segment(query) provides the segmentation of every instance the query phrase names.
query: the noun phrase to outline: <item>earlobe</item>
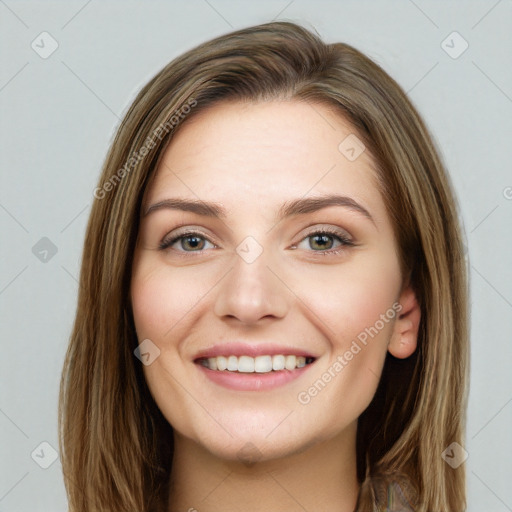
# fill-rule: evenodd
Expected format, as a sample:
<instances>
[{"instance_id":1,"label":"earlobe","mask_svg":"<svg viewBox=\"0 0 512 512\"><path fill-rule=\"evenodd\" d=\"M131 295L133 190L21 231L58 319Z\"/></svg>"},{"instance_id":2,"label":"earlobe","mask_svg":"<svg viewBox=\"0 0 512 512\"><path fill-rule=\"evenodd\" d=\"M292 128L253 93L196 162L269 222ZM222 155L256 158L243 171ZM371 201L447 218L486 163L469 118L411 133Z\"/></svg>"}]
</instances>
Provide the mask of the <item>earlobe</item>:
<instances>
[{"instance_id":1,"label":"earlobe","mask_svg":"<svg viewBox=\"0 0 512 512\"><path fill-rule=\"evenodd\" d=\"M417 347L417 340L421 315L421 309L414 291L411 286L407 286L400 296L399 302L402 308L394 326L392 335L388 347L388 351L395 357L402 359L406 358L413 354Z\"/></svg>"}]
</instances>

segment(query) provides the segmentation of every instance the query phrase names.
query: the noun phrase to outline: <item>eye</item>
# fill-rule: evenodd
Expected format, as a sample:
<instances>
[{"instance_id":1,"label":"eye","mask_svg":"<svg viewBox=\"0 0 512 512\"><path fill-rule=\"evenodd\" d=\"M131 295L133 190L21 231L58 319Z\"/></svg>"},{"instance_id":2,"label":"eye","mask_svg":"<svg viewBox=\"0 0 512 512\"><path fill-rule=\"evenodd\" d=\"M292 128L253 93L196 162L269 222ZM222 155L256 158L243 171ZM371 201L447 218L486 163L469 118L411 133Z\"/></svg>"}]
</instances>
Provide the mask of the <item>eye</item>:
<instances>
[{"instance_id":1,"label":"eye","mask_svg":"<svg viewBox=\"0 0 512 512\"><path fill-rule=\"evenodd\" d=\"M354 246L354 243L345 232L339 230L326 228L309 233L301 242L293 247L294 248L307 249L305 250L311 249L315 252L321 254L337 254L345 247ZM300 246L306 243L306 247Z\"/></svg>"},{"instance_id":2,"label":"eye","mask_svg":"<svg viewBox=\"0 0 512 512\"><path fill-rule=\"evenodd\" d=\"M340 230L324 228L319 230L313 231L304 238L299 244L292 246L293 249L297 248L309 250L310 249L315 253L324 255L331 254L338 254L343 248L355 245L346 233ZM165 238L159 245L160 250L172 249L180 253L193 252L200 253L206 249L217 247L203 234L196 231L188 231L172 235ZM301 246L303 244L307 244L307 247ZM210 243L211 247L206 246Z\"/></svg>"},{"instance_id":3,"label":"eye","mask_svg":"<svg viewBox=\"0 0 512 512\"><path fill-rule=\"evenodd\" d=\"M215 247L204 235L198 232L191 231L182 233L164 239L159 245L159 249L163 250L171 248L179 252L200 252L207 248L205 244L211 244L212 248Z\"/></svg>"}]
</instances>

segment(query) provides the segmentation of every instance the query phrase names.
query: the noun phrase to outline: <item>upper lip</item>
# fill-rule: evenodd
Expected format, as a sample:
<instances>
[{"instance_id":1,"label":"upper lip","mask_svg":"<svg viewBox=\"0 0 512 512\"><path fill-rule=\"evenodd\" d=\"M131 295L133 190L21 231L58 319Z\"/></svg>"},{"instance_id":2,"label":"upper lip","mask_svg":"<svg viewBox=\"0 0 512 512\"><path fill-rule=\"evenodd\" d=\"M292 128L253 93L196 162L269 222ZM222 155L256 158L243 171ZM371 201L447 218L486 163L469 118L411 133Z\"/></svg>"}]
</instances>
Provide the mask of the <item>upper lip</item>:
<instances>
[{"instance_id":1,"label":"upper lip","mask_svg":"<svg viewBox=\"0 0 512 512\"><path fill-rule=\"evenodd\" d=\"M292 355L308 357L316 359L317 356L302 348L278 345L274 343L263 343L227 342L221 344L217 344L207 349L201 350L194 356L194 360L202 359L220 356L235 356L239 357L244 355L254 357L266 355Z\"/></svg>"}]
</instances>

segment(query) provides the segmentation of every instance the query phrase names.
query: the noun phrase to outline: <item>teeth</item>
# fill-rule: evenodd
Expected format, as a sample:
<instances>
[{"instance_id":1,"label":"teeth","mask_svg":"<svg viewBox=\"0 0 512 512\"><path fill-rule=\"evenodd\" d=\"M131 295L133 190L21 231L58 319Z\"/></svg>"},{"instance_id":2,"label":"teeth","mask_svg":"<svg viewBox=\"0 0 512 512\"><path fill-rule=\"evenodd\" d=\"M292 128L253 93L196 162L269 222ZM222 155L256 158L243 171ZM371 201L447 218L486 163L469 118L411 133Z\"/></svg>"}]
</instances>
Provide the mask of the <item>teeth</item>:
<instances>
[{"instance_id":1,"label":"teeth","mask_svg":"<svg viewBox=\"0 0 512 512\"><path fill-rule=\"evenodd\" d=\"M227 370L232 371L238 371L238 358L235 356L229 356L228 359L227 366Z\"/></svg>"},{"instance_id":2,"label":"teeth","mask_svg":"<svg viewBox=\"0 0 512 512\"><path fill-rule=\"evenodd\" d=\"M240 356L242 357L238 358L237 368L238 372L251 373L255 371L255 359L251 357L247 356Z\"/></svg>"},{"instance_id":3,"label":"teeth","mask_svg":"<svg viewBox=\"0 0 512 512\"><path fill-rule=\"evenodd\" d=\"M283 355L274 355L272 359L272 364L274 372L275 371L283 370L285 367L285 356Z\"/></svg>"},{"instance_id":4,"label":"teeth","mask_svg":"<svg viewBox=\"0 0 512 512\"><path fill-rule=\"evenodd\" d=\"M272 357L270 356L259 356L254 359L255 363L254 364L254 371L258 373L267 373L271 371L272 371Z\"/></svg>"},{"instance_id":5,"label":"teeth","mask_svg":"<svg viewBox=\"0 0 512 512\"><path fill-rule=\"evenodd\" d=\"M223 371L227 370L232 372L249 373L268 373L272 371L280 371L285 369L290 371L296 368L301 368L314 361L313 359L302 356L288 355L264 355L253 358L249 356L231 356L227 357L223 356L213 357L207 359L201 360L201 364L212 370Z\"/></svg>"},{"instance_id":6,"label":"teeth","mask_svg":"<svg viewBox=\"0 0 512 512\"><path fill-rule=\"evenodd\" d=\"M296 365L296 356L292 355L287 355L289 356L286 356L285 364L285 368L288 370L292 370L295 369Z\"/></svg>"}]
</instances>

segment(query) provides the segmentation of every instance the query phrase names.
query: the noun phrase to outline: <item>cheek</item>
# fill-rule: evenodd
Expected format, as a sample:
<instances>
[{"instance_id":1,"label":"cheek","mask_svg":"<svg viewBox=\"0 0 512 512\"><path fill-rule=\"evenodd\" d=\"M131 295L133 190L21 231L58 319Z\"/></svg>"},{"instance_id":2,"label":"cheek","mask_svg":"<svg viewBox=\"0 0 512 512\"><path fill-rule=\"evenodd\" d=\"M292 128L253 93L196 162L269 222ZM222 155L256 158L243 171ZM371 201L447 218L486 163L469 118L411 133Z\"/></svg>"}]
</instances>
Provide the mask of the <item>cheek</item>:
<instances>
[{"instance_id":1,"label":"cheek","mask_svg":"<svg viewBox=\"0 0 512 512\"><path fill-rule=\"evenodd\" d=\"M330 339L332 351L327 358L322 358L312 373L307 387L303 388L297 398L300 404L305 406L305 414L311 418L323 418L323 425L329 425L329 431L334 435L360 416L370 403L376 393L387 351L387 346L392 332L394 319L380 320L380 314L387 309L370 308L364 314L360 313L358 318L352 317L350 325L342 328L342 334ZM395 310L390 309L390 318Z\"/></svg>"},{"instance_id":2,"label":"cheek","mask_svg":"<svg viewBox=\"0 0 512 512\"><path fill-rule=\"evenodd\" d=\"M397 316L393 307L399 295L401 284L401 276L398 262L391 256L387 262L376 258L360 259L338 267L314 268L311 273L303 272L299 281L300 285L296 293L315 315L317 327L321 329L329 341L333 352L345 351L347 343L361 335L362 338L369 328L373 331L376 323L381 338L391 336L391 322ZM387 315L384 325L381 318Z\"/></svg>"},{"instance_id":3,"label":"cheek","mask_svg":"<svg viewBox=\"0 0 512 512\"><path fill-rule=\"evenodd\" d=\"M150 338L158 344L164 344L165 340L172 338L171 333L195 306L204 294L201 287L202 280L193 277L193 270L189 272L177 272L166 266L149 261L140 263L134 270L132 275L131 292L134 320L139 340Z\"/></svg>"},{"instance_id":4,"label":"cheek","mask_svg":"<svg viewBox=\"0 0 512 512\"><path fill-rule=\"evenodd\" d=\"M181 340L191 328L191 314L201 297L200 280L190 277L193 270L176 272L154 259L151 254L143 254L143 258L139 258L133 269L131 285L131 296L134 320L139 342L148 339L157 346L160 352L151 364L143 366L144 375L150 391L160 410L172 426L183 431L190 431L191 427L186 411L190 410L192 406L180 383L186 381L186 370L181 362L179 350Z\"/></svg>"},{"instance_id":5,"label":"cheek","mask_svg":"<svg viewBox=\"0 0 512 512\"><path fill-rule=\"evenodd\" d=\"M384 259L363 262L359 259L356 265L347 265L332 272L315 273L315 293L311 293L311 287L304 286L301 297L308 298L307 303L319 319L316 323L329 343L329 354L321 360L310 378L310 387L299 396L299 402L306 405L313 416L326 414L333 429L339 428L341 422L356 418L364 411L371 401L377 388L387 352L387 348L399 307L397 301L401 285L401 276L398 262L390 257L388 261ZM303 276L305 284L309 282L308 276Z\"/></svg>"}]
</instances>

